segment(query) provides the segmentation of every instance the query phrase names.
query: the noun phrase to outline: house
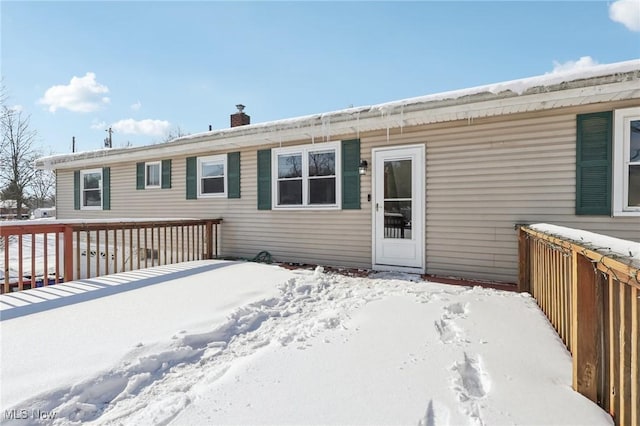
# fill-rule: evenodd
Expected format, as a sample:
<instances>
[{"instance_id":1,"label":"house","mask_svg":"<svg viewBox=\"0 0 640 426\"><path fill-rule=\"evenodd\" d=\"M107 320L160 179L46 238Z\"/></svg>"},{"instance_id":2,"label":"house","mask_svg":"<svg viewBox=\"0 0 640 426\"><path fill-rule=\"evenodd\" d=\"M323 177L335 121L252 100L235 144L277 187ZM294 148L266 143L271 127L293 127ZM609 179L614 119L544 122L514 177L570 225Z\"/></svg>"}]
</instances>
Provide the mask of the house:
<instances>
[{"instance_id":1,"label":"house","mask_svg":"<svg viewBox=\"0 0 640 426\"><path fill-rule=\"evenodd\" d=\"M0 218L14 218L16 214L17 204L16 200L0 200Z\"/></svg>"},{"instance_id":2,"label":"house","mask_svg":"<svg viewBox=\"0 0 640 426\"><path fill-rule=\"evenodd\" d=\"M6 199L8 200L0 200L0 220L5 219L17 219L17 200ZM23 207L23 212L22 217L29 215L24 213L27 209Z\"/></svg>"},{"instance_id":3,"label":"house","mask_svg":"<svg viewBox=\"0 0 640 426\"><path fill-rule=\"evenodd\" d=\"M421 272L444 276L516 282L518 265L516 224L546 222L640 241L640 59L381 104L252 125L242 106L231 117L231 128L194 134L157 145L60 155L38 159L37 166L56 171L57 219L144 217L223 218L221 249L225 255L251 257L265 249L275 260L352 267Z\"/></svg>"},{"instance_id":4,"label":"house","mask_svg":"<svg viewBox=\"0 0 640 426\"><path fill-rule=\"evenodd\" d=\"M32 217L33 219L48 218L55 218L56 216L56 208L54 207L48 207L44 208L37 208L33 210Z\"/></svg>"}]
</instances>

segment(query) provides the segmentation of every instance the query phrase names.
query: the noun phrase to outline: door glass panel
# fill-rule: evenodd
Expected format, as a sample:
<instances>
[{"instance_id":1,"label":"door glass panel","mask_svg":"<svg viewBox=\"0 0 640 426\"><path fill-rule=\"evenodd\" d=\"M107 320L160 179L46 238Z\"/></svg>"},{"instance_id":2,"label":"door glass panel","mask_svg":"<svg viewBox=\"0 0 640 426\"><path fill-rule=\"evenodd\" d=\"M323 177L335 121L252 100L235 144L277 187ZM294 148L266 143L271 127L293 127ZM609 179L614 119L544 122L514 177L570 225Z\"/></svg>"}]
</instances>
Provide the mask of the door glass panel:
<instances>
[{"instance_id":1,"label":"door glass panel","mask_svg":"<svg viewBox=\"0 0 640 426\"><path fill-rule=\"evenodd\" d=\"M384 162L384 238L399 239L412 239L412 160L407 159L405 160L390 160Z\"/></svg>"},{"instance_id":2,"label":"door glass panel","mask_svg":"<svg viewBox=\"0 0 640 426\"><path fill-rule=\"evenodd\" d=\"M411 198L412 184L411 180L412 172L411 160L407 159L408 160L400 160L384 161L384 199Z\"/></svg>"},{"instance_id":3,"label":"door glass panel","mask_svg":"<svg viewBox=\"0 0 640 426\"><path fill-rule=\"evenodd\" d=\"M384 201L384 238L408 239L412 239L412 217L411 200L406 201Z\"/></svg>"}]
</instances>

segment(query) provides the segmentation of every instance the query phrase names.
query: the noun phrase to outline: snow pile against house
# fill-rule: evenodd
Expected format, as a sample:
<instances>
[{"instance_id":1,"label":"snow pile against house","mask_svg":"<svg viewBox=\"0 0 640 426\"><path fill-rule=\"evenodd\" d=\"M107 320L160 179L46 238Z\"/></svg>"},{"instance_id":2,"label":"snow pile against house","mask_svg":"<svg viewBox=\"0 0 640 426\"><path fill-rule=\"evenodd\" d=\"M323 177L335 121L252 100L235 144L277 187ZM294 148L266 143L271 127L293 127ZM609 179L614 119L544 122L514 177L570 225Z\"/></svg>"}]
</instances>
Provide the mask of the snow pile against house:
<instances>
[{"instance_id":1,"label":"snow pile against house","mask_svg":"<svg viewBox=\"0 0 640 426\"><path fill-rule=\"evenodd\" d=\"M134 290L123 291L113 295L2 321L2 406L18 411L24 407L57 416L52 424L252 424L417 424L442 426L456 424L612 424L606 413L571 389L571 358L529 295L485 289L408 281L388 274L383 278L350 278L321 271L286 271L273 266L213 261L194 264L194 273ZM38 295L40 289L23 293ZM26 344L38 340L38 346Z\"/></svg>"}]
</instances>

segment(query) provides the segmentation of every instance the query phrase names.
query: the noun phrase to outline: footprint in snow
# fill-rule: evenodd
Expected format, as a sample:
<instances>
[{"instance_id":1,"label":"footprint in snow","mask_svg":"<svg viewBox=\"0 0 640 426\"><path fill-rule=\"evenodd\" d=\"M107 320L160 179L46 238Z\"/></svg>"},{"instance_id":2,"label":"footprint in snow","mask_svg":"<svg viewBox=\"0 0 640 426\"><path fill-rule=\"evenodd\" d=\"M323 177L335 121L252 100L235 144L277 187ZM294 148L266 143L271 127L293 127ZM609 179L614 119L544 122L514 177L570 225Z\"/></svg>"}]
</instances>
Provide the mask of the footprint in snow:
<instances>
[{"instance_id":1,"label":"footprint in snow","mask_svg":"<svg viewBox=\"0 0 640 426\"><path fill-rule=\"evenodd\" d=\"M445 314L444 315L445 318L465 318L468 311L468 303L463 303L457 302L444 307Z\"/></svg>"},{"instance_id":2,"label":"footprint in snow","mask_svg":"<svg viewBox=\"0 0 640 426\"><path fill-rule=\"evenodd\" d=\"M463 340L462 334L462 330L456 325L451 321L444 318L434 322L435 327L440 339L443 343L447 344L455 342L459 342Z\"/></svg>"},{"instance_id":3,"label":"footprint in snow","mask_svg":"<svg viewBox=\"0 0 640 426\"><path fill-rule=\"evenodd\" d=\"M449 410L447 406L437 401L431 399L428 404L426 412L423 418L420 419L418 426L449 426Z\"/></svg>"},{"instance_id":4,"label":"footprint in snow","mask_svg":"<svg viewBox=\"0 0 640 426\"><path fill-rule=\"evenodd\" d=\"M435 327L441 341L446 344L464 341L464 334L462 329L454 323L453 319L460 318L465 318L468 311L468 305L465 303L456 302L448 305L443 308L444 312L440 320L435 321Z\"/></svg>"},{"instance_id":5,"label":"footprint in snow","mask_svg":"<svg viewBox=\"0 0 640 426\"><path fill-rule=\"evenodd\" d=\"M489 390L490 384L489 376L484 372L481 361L479 357L473 357L465 353L463 362L458 362L453 366L453 370L459 374L459 378L456 381L456 386L454 390L459 394L461 400L476 399L484 398Z\"/></svg>"},{"instance_id":6,"label":"footprint in snow","mask_svg":"<svg viewBox=\"0 0 640 426\"><path fill-rule=\"evenodd\" d=\"M452 388L456 394L461 404L460 408L469 418L470 424L477 425L484 425L480 404L480 400L486 396L490 389L490 380L489 376L484 370L480 358L471 356L465 353L463 361L455 364L452 369L458 373L458 377L454 381L454 387Z\"/></svg>"}]
</instances>

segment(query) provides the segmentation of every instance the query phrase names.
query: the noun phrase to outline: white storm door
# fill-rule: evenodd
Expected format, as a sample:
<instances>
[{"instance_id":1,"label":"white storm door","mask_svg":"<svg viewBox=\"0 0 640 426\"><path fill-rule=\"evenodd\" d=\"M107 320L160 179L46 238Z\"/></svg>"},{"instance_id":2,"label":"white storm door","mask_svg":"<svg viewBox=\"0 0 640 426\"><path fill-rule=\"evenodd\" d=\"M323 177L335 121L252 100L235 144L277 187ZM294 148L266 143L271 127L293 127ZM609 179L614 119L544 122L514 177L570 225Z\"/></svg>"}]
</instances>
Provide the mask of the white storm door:
<instances>
[{"instance_id":1,"label":"white storm door","mask_svg":"<svg viewBox=\"0 0 640 426\"><path fill-rule=\"evenodd\" d=\"M401 270L414 269L418 272L424 272L424 180L425 176L424 153L424 145L389 149L373 149L374 165L374 218L373 222L374 232L374 267L378 269Z\"/></svg>"}]
</instances>

